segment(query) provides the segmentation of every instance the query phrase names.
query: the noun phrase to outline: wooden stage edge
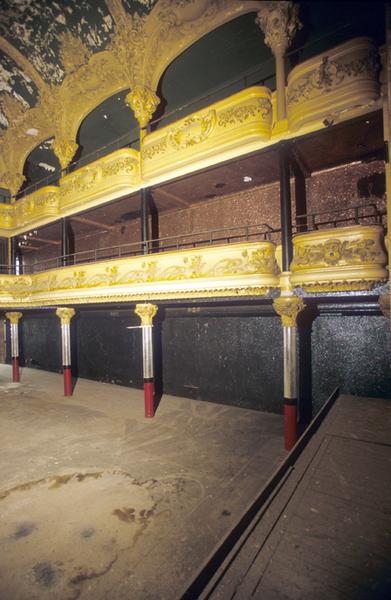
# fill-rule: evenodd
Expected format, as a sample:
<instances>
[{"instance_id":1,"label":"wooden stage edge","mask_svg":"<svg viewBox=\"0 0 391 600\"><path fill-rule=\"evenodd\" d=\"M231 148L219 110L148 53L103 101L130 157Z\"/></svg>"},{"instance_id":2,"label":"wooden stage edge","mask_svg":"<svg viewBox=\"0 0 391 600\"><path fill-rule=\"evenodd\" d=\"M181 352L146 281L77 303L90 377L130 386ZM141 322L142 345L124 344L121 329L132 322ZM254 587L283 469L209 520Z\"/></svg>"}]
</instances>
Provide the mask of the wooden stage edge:
<instances>
[{"instance_id":1,"label":"wooden stage edge","mask_svg":"<svg viewBox=\"0 0 391 600\"><path fill-rule=\"evenodd\" d=\"M259 598L293 600L305 598L340 598L381 599L391 597L391 429L391 400L340 395L337 388L305 431L295 446L259 493L258 498L247 507L238 523L211 554L194 579L188 584L181 597L219 600Z\"/></svg>"}]
</instances>

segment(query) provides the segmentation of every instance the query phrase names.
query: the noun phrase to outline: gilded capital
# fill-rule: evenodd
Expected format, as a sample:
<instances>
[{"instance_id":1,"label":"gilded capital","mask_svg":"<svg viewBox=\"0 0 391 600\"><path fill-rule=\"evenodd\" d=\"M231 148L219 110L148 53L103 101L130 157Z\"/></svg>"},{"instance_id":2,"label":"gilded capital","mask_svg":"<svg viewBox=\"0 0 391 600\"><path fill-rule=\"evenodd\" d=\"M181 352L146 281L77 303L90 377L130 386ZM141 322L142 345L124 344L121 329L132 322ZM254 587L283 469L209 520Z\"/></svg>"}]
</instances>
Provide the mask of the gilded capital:
<instances>
[{"instance_id":1,"label":"gilded capital","mask_svg":"<svg viewBox=\"0 0 391 600\"><path fill-rule=\"evenodd\" d=\"M20 312L6 312L5 315L8 320L9 318L9 320L11 324L18 324L19 319L22 317L22 313Z\"/></svg>"},{"instance_id":2,"label":"gilded capital","mask_svg":"<svg viewBox=\"0 0 391 600\"><path fill-rule=\"evenodd\" d=\"M295 327L297 324L297 315L306 307L302 299L296 296L280 296L273 301L273 307L282 320L282 325L285 327Z\"/></svg>"},{"instance_id":3,"label":"gilded capital","mask_svg":"<svg viewBox=\"0 0 391 600\"><path fill-rule=\"evenodd\" d=\"M126 103L130 106L134 113L140 125L140 129L144 129L152 117L160 101L159 97L150 88L140 85L136 85L126 97Z\"/></svg>"},{"instance_id":4,"label":"gilded capital","mask_svg":"<svg viewBox=\"0 0 391 600\"><path fill-rule=\"evenodd\" d=\"M75 153L78 148L78 145L75 141L63 138L56 137L53 143L52 148L60 163L62 169L65 169L70 163Z\"/></svg>"},{"instance_id":5,"label":"gilded capital","mask_svg":"<svg viewBox=\"0 0 391 600\"><path fill-rule=\"evenodd\" d=\"M75 310L72 308L61 307L56 309L56 314L61 320L61 325L69 325L70 323L71 318L75 315Z\"/></svg>"},{"instance_id":6,"label":"gilded capital","mask_svg":"<svg viewBox=\"0 0 391 600\"><path fill-rule=\"evenodd\" d=\"M284 54L291 43L297 30L302 27L298 17L299 6L291 1L263 1L261 7L257 14L256 23L259 25L265 36L265 42L271 49L274 54Z\"/></svg>"},{"instance_id":7,"label":"gilded capital","mask_svg":"<svg viewBox=\"0 0 391 600\"><path fill-rule=\"evenodd\" d=\"M158 310L157 305L145 303L147 304L136 304L135 313L140 317L142 326L152 326L152 321Z\"/></svg>"}]
</instances>

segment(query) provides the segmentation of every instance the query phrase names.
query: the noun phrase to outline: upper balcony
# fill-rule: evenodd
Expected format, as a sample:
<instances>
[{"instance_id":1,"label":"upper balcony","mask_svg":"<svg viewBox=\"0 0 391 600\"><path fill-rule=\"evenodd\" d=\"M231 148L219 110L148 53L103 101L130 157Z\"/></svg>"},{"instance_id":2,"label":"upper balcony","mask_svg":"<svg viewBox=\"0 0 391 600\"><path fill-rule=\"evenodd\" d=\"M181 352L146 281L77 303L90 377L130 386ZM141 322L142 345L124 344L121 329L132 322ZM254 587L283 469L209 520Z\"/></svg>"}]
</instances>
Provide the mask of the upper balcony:
<instances>
[{"instance_id":1,"label":"upper balcony","mask_svg":"<svg viewBox=\"0 0 391 600\"><path fill-rule=\"evenodd\" d=\"M0 236L10 237L54 221L64 216L75 214L85 209L99 206L133 193L147 186L152 186L268 148L285 139L300 139L301 135L322 130L338 123L348 122L354 117L371 113L381 107L376 51L370 38L356 38L296 66L290 73L285 91L287 106L287 121L284 125L276 120L276 93L263 86L252 86L145 136L141 144L141 152L125 147L61 177L58 186L50 185L25 196L14 203L0 205Z\"/></svg>"}]
</instances>

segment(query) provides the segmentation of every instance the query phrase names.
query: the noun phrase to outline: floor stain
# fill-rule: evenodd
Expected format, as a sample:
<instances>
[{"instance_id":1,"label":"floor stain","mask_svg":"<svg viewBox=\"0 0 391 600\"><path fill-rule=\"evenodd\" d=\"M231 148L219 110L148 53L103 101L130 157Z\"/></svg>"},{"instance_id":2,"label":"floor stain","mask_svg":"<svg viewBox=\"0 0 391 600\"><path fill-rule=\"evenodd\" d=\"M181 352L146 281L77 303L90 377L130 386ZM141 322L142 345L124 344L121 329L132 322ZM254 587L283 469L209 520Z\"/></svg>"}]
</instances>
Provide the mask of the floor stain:
<instances>
[{"instance_id":1,"label":"floor stain","mask_svg":"<svg viewBox=\"0 0 391 600\"><path fill-rule=\"evenodd\" d=\"M34 565L33 569L34 577L38 583L45 587L51 587L55 582L57 578L58 573L57 569L55 569L51 563L47 562L41 562Z\"/></svg>"},{"instance_id":2,"label":"floor stain","mask_svg":"<svg viewBox=\"0 0 391 600\"><path fill-rule=\"evenodd\" d=\"M27 523L23 523L19 524L14 533L12 537L16 540L29 536L36 528L35 524L33 523L25 522Z\"/></svg>"},{"instance_id":3,"label":"floor stain","mask_svg":"<svg viewBox=\"0 0 391 600\"><path fill-rule=\"evenodd\" d=\"M113 510L113 515L117 516L120 520L124 522L131 523L135 522L136 517L134 508L129 508L123 507L122 509L116 508L118 509Z\"/></svg>"}]
</instances>

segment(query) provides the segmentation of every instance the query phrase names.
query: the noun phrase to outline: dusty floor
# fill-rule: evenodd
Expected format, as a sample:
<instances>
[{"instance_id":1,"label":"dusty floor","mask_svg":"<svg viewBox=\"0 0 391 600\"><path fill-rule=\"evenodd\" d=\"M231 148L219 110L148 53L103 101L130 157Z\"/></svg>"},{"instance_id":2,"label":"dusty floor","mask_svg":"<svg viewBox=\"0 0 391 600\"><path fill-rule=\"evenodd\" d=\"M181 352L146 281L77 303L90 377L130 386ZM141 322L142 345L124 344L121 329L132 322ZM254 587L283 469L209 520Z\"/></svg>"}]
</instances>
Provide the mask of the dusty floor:
<instances>
[{"instance_id":1,"label":"dusty floor","mask_svg":"<svg viewBox=\"0 0 391 600\"><path fill-rule=\"evenodd\" d=\"M175 599L204 559L210 554L220 538L232 525L283 457L282 420L280 416L180 398L164 396L154 419L144 420L142 391L79 379L72 399L62 397L62 376L31 369L23 369L21 384L12 384L10 367L0 364L0 600L70 600L75 598L101 600Z\"/></svg>"}]
</instances>

